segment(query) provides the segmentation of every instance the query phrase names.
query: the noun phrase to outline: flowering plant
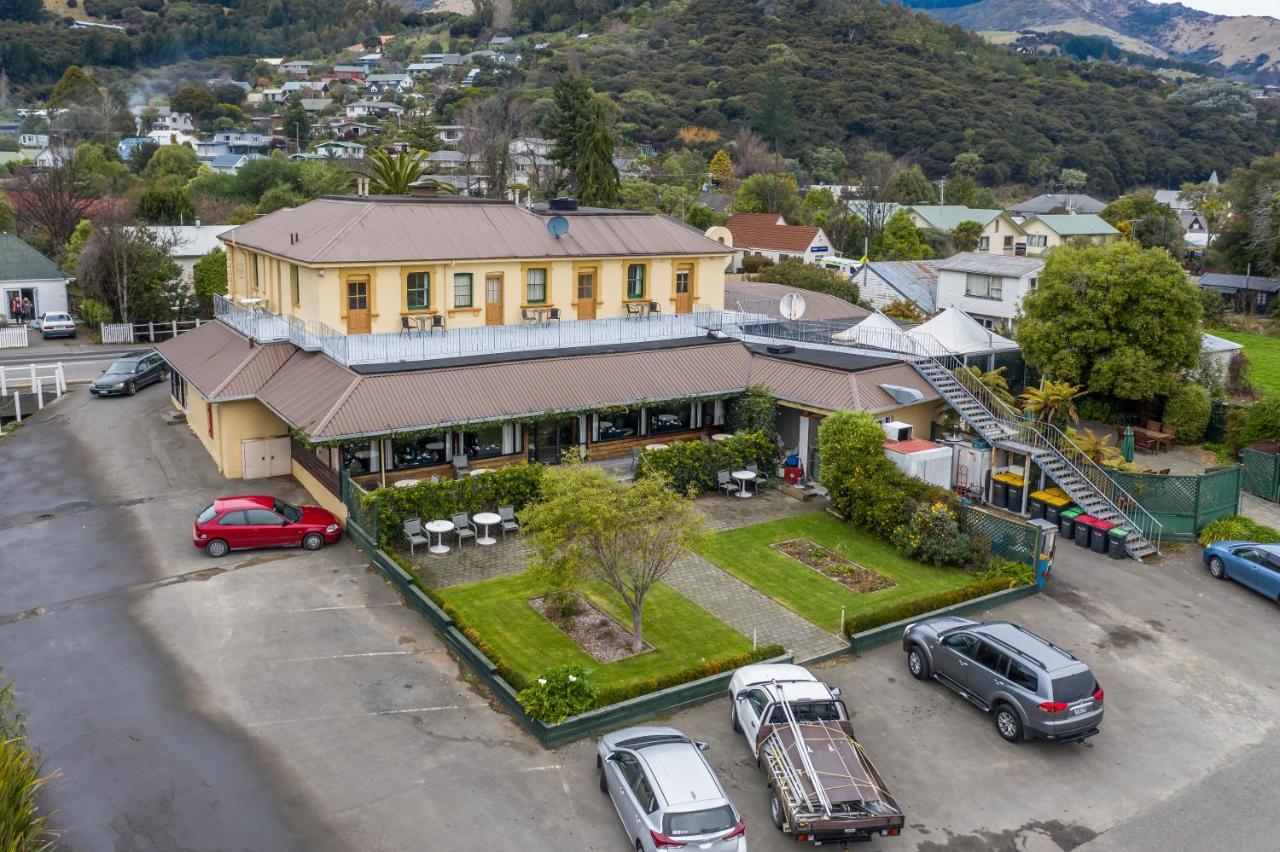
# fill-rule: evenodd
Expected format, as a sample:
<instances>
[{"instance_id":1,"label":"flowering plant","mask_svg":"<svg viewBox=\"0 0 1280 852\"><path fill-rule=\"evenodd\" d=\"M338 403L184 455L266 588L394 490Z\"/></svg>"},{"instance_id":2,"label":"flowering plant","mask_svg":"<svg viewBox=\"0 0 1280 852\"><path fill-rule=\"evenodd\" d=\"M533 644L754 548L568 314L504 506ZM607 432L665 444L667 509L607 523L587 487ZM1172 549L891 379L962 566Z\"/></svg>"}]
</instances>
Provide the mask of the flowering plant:
<instances>
[{"instance_id":1,"label":"flowering plant","mask_svg":"<svg viewBox=\"0 0 1280 852\"><path fill-rule=\"evenodd\" d=\"M592 709L596 703L595 692L589 682L588 672L581 666L566 664L550 668L532 684L517 695L518 699L531 717L552 724L561 722L570 716Z\"/></svg>"}]
</instances>

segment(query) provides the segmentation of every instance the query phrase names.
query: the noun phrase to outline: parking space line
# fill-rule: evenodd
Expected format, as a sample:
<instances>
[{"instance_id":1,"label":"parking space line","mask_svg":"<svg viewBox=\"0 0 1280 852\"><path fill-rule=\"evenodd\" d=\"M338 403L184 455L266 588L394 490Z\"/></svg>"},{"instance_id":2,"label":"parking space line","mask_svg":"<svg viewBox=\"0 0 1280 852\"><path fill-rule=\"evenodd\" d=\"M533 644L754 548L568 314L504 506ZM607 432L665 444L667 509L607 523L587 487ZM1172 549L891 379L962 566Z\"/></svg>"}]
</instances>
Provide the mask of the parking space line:
<instances>
[{"instance_id":1,"label":"parking space line","mask_svg":"<svg viewBox=\"0 0 1280 852\"><path fill-rule=\"evenodd\" d=\"M349 659L400 656L442 652L426 649L420 650L400 650L326 655L266 660L255 660L231 661L219 660L220 665L241 666L268 665Z\"/></svg>"},{"instance_id":2,"label":"parking space line","mask_svg":"<svg viewBox=\"0 0 1280 852\"><path fill-rule=\"evenodd\" d=\"M255 614L286 614L344 610L377 608L382 607L399 607L403 608L404 604L399 601L356 605L340 605L278 610L260 611Z\"/></svg>"},{"instance_id":3,"label":"parking space line","mask_svg":"<svg viewBox=\"0 0 1280 852\"><path fill-rule=\"evenodd\" d=\"M395 710L386 710L370 711L361 713L318 716L244 723L245 727L254 728L363 718L418 713L442 712L462 709L460 705L439 705L441 706L411 708Z\"/></svg>"}]
</instances>

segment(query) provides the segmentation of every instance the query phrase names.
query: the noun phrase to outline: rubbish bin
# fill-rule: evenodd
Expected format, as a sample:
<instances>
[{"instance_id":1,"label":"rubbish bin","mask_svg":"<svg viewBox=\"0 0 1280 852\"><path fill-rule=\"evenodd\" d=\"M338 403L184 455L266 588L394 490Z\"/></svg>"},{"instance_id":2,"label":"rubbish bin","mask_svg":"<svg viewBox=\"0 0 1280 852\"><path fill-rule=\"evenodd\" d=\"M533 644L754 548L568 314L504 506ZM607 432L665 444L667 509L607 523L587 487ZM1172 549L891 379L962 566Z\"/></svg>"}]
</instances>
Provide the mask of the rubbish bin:
<instances>
[{"instance_id":1,"label":"rubbish bin","mask_svg":"<svg viewBox=\"0 0 1280 852\"><path fill-rule=\"evenodd\" d=\"M1059 529L1061 537L1066 541L1070 541L1074 540L1075 531L1077 518L1084 512L1079 506L1071 506L1059 512Z\"/></svg>"},{"instance_id":2,"label":"rubbish bin","mask_svg":"<svg viewBox=\"0 0 1280 852\"><path fill-rule=\"evenodd\" d=\"M992 506L1002 509L1006 507L1009 487L1007 483L997 475L992 480Z\"/></svg>"},{"instance_id":3,"label":"rubbish bin","mask_svg":"<svg viewBox=\"0 0 1280 852\"><path fill-rule=\"evenodd\" d=\"M1082 514L1076 518L1075 527L1075 534L1074 541L1077 546L1086 549L1090 548L1090 536L1094 529L1094 525L1096 521L1093 517Z\"/></svg>"},{"instance_id":4,"label":"rubbish bin","mask_svg":"<svg viewBox=\"0 0 1280 852\"><path fill-rule=\"evenodd\" d=\"M1031 493L1028 497L1028 509L1031 519L1036 520L1042 520L1046 519L1044 496L1045 492L1041 491Z\"/></svg>"},{"instance_id":5,"label":"rubbish bin","mask_svg":"<svg viewBox=\"0 0 1280 852\"><path fill-rule=\"evenodd\" d=\"M1071 505L1070 498L1058 489L1047 489L1041 493L1044 507L1044 519L1056 525L1059 521L1061 512Z\"/></svg>"},{"instance_id":6,"label":"rubbish bin","mask_svg":"<svg viewBox=\"0 0 1280 852\"><path fill-rule=\"evenodd\" d=\"M1024 488L1024 481L1023 477L1010 474L1010 478L1008 482L1008 490L1006 506L1007 510L1016 513L1021 513Z\"/></svg>"},{"instance_id":7,"label":"rubbish bin","mask_svg":"<svg viewBox=\"0 0 1280 852\"><path fill-rule=\"evenodd\" d=\"M1108 554L1110 558L1119 560L1125 558L1126 554L1125 548L1129 531L1124 528L1116 526L1110 529L1107 536L1108 542Z\"/></svg>"},{"instance_id":8,"label":"rubbish bin","mask_svg":"<svg viewBox=\"0 0 1280 852\"><path fill-rule=\"evenodd\" d=\"M1099 519L1094 519L1093 524L1093 529L1091 533L1091 547L1094 552L1104 555L1108 553L1108 533L1116 525L1112 522Z\"/></svg>"}]
</instances>

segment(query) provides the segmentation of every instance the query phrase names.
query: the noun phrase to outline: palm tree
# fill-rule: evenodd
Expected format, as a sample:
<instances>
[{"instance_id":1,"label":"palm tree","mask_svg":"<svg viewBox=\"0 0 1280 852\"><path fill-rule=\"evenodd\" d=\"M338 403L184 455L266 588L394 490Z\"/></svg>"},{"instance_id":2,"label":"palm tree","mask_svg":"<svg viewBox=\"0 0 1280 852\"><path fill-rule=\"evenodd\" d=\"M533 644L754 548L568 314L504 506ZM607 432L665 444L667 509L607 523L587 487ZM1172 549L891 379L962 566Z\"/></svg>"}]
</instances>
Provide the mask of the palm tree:
<instances>
[{"instance_id":1,"label":"palm tree","mask_svg":"<svg viewBox=\"0 0 1280 852\"><path fill-rule=\"evenodd\" d=\"M409 194L413 185L426 171L427 153L420 151L409 153L403 152L397 153L394 157L381 150L376 150L367 158L371 181L371 190L374 194L403 195Z\"/></svg>"},{"instance_id":2,"label":"palm tree","mask_svg":"<svg viewBox=\"0 0 1280 852\"><path fill-rule=\"evenodd\" d=\"M1120 470L1136 470L1136 466L1126 461L1117 446L1112 443L1114 436L1110 434L1096 435L1092 429L1086 428L1083 433L1069 426L1066 431L1067 438L1085 455L1100 466Z\"/></svg>"},{"instance_id":3,"label":"palm tree","mask_svg":"<svg viewBox=\"0 0 1280 852\"><path fill-rule=\"evenodd\" d=\"M1073 423L1078 422L1079 418L1073 401L1085 393L1084 388L1065 381L1050 381L1043 382L1042 388L1027 388L1021 396L1022 407L1043 422L1056 423L1063 417Z\"/></svg>"},{"instance_id":4,"label":"palm tree","mask_svg":"<svg viewBox=\"0 0 1280 852\"><path fill-rule=\"evenodd\" d=\"M1013 405L1014 399L1004 374L1007 367L1000 367L984 373L978 366L970 365L963 367L957 368L955 374L964 384L967 379L974 379L980 384L993 396L1007 405Z\"/></svg>"}]
</instances>

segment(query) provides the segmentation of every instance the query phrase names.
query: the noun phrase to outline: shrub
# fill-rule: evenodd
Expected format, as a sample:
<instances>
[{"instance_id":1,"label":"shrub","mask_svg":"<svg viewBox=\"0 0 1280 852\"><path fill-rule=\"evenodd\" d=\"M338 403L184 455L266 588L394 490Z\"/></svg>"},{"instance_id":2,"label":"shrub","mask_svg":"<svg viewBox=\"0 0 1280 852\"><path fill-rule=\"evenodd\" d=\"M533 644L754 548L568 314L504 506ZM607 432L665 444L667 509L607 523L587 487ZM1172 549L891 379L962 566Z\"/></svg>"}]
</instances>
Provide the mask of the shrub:
<instances>
[{"instance_id":1,"label":"shrub","mask_svg":"<svg viewBox=\"0 0 1280 852\"><path fill-rule=\"evenodd\" d=\"M678 670L630 683L602 689L597 694L597 706L602 707L681 684L722 673L746 665L779 656L786 652L782 645L766 645L736 656L706 661Z\"/></svg>"},{"instance_id":2,"label":"shrub","mask_svg":"<svg viewBox=\"0 0 1280 852\"><path fill-rule=\"evenodd\" d=\"M12 684L0 677L0 850L24 852L53 848L52 838L46 828L47 814L41 811L37 800L42 789L50 779L40 775L41 763L39 753L28 745L24 721L14 710L12 699Z\"/></svg>"},{"instance_id":3,"label":"shrub","mask_svg":"<svg viewBox=\"0 0 1280 852\"><path fill-rule=\"evenodd\" d=\"M1228 364L1226 378L1226 389L1231 395L1241 397L1252 397L1255 391L1251 378L1252 365L1249 358L1242 350L1233 354ZM1272 305L1280 304L1279 300Z\"/></svg>"},{"instance_id":4,"label":"shrub","mask_svg":"<svg viewBox=\"0 0 1280 852\"><path fill-rule=\"evenodd\" d=\"M664 476L673 489L681 493L713 492L718 489L717 472L725 470L737 470L753 462L769 473L776 464L778 451L773 439L760 432L749 432L721 441L684 441L675 443L663 450L646 451L637 467L636 478L657 475Z\"/></svg>"},{"instance_id":5,"label":"shrub","mask_svg":"<svg viewBox=\"0 0 1280 852\"><path fill-rule=\"evenodd\" d=\"M1201 530L1197 539L1201 545L1208 545L1218 541L1242 540L1263 543L1280 543L1280 530L1259 523L1245 516L1233 515L1210 523Z\"/></svg>"},{"instance_id":6,"label":"shrub","mask_svg":"<svg viewBox=\"0 0 1280 852\"><path fill-rule=\"evenodd\" d=\"M1208 391L1203 386L1187 384L1175 389L1166 400L1163 419L1165 424L1175 427L1177 431L1176 440L1182 443L1198 443L1203 437L1209 422L1211 410L1211 403Z\"/></svg>"},{"instance_id":7,"label":"shrub","mask_svg":"<svg viewBox=\"0 0 1280 852\"><path fill-rule=\"evenodd\" d=\"M1079 400L1076 406L1079 419L1109 423L1121 422L1125 419L1123 411L1110 398L1092 395Z\"/></svg>"},{"instance_id":8,"label":"shrub","mask_svg":"<svg viewBox=\"0 0 1280 852\"><path fill-rule=\"evenodd\" d=\"M775 265L772 260L760 254L746 254L743 258L741 266L742 270L745 274L755 274L766 268Z\"/></svg>"},{"instance_id":9,"label":"shrub","mask_svg":"<svg viewBox=\"0 0 1280 852\"><path fill-rule=\"evenodd\" d=\"M960 531L956 510L942 502L916 506L907 523L895 530L892 542L904 555L935 566L963 564L969 557L972 549L969 537Z\"/></svg>"},{"instance_id":10,"label":"shrub","mask_svg":"<svg viewBox=\"0 0 1280 852\"><path fill-rule=\"evenodd\" d=\"M857 633L906 619L1016 586L1008 576L992 576L955 589L926 596L894 605L880 608L868 613L849 618L846 622L846 632L850 637Z\"/></svg>"},{"instance_id":11,"label":"shrub","mask_svg":"<svg viewBox=\"0 0 1280 852\"><path fill-rule=\"evenodd\" d=\"M736 433L749 432L759 432L768 437L776 435L777 411L776 397L764 387L757 385L747 387L742 395L731 399L725 404L726 424L731 431Z\"/></svg>"},{"instance_id":12,"label":"shrub","mask_svg":"<svg viewBox=\"0 0 1280 852\"><path fill-rule=\"evenodd\" d=\"M112 314L110 309L101 302L90 298L86 298L80 301L79 313L85 324L94 329L98 329L101 325L112 321Z\"/></svg>"},{"instance_id":13,"label":"shrub","mask_svg":"<svg viewBox=\"0 0 1280 852\"><path fill-rule=\"evenodd\" d=\"M1243 444L1248 444L1261 441L1269 441L1274 442L1280 439L1280 397L1268 397L1249 407L1243 431Z\"/></svg>"},{"instance_id":14,"label":"shrub","mask_svg":"<svg viewBox=\"0 0 1280 852\"><path fill-rule=\"evenodd\" d=\"M1003 578L1009 581L1011 587L1017 587L1030 585L1036 582L1036 567L1027 562L1022 562L999 558L993 558L989 568L983 579L994 578Z\"/></svg>"},{"instance_id":15,"label":"shrub","mask_svg":"<svg viewBox=\"0 0 1280 852\"><path fill-rule=\"evenodd\" d=\"M1226 443L1232 453L1233 459L1245 445L1244 436L1248 414L1248 410L1241 408L1232 408L1227 411L1225 434Z\"/></svg>"},{"instance_id":16,"label":"shrub","mask_svg":"<svg viewBox=\"0 0 1280 852\"><path fill-rule=\"evenodd\" d=\"M789 258L765 268L751 278L755 281L774 283L793 288L828 294L856 305L859 299L859 290L857 284L847 278L841 272L797 259Z\"/></svg>"},{"instance_id":17,"label":"shrub","mask_svg":"<svg viewBox=\"0 0 1280 852\"><path fill-rule=\"evenodd\" d=\"M596 696L589 682L587 671L582 666L565 664L549 669L531 685L521 691L516 697L531 717L551 724L560 723L569 717L586 711L596 706Z\"/></svg>"}]
</instances>

